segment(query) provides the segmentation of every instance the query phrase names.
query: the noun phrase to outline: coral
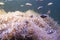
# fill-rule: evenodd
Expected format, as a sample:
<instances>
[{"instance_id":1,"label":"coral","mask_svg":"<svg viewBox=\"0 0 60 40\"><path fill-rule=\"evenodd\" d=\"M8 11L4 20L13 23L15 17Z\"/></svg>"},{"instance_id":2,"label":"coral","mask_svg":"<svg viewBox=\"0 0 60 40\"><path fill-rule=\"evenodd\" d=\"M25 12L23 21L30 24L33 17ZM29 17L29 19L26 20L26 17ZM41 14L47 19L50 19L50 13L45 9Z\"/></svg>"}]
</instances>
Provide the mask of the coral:
<instances>
[{"instance_id":1,"label":"coral","mask_svg":"<svg viewBox=\"0 0 60 40\"><path fill-rule=\"evenodd\" d=\"M17 12L8 12L8 14L1 14L0 17L0 40L57 40L57 31L52 28L53 27L49 25L47 19L46 21L46 17L45 19L40 16L42 15L38 14L34 14L36 13L30 10L26 12L15 11ZM47 17L48 17L48 16L47 15Z\"/></svg>"}]
</instances>

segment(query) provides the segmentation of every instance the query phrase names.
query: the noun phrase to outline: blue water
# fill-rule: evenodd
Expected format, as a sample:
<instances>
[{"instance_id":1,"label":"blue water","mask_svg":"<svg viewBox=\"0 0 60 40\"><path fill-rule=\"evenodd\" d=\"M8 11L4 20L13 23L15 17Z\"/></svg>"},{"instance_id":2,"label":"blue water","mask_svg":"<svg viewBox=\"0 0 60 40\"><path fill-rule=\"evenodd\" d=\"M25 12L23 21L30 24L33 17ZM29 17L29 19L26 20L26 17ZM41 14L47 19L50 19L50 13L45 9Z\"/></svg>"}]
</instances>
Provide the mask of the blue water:
<instances>
[{"instance_id":1,"label":"blue water","mask_svg":"<svg viewBox=\"0 0 60 40\"><path fill-rule=\"evenodd\" d=\"M60 23L60 5L59 5L60 4L60 0L44 0L40 2L40 1L36 1L36 0L12 0L12 1L9 1L9 0L6 1L3 0L5 2L4 9L5 9L5 11L9 12L8 11L16 11L16 10L19 10L19 11L26 11L26 10L29 10L29 9L34 10L35 12L42 13L42 14L46 14L48 10L51 10L51 14L50 15L51 17L54 18L54 20L56 20L57 22ZM20 7L20 5L25 5L25 3L27 3L27 2L31 3L33 5L29 7L25 6L24 7ZM47 6L47 5L49 2L52 2L54 4L50 6ZM40 9L39 10L37 9L38 6L43 6L43 8L42 9ZM1 0L2 1L2 0Z\"/></svg>"}]
</instances>

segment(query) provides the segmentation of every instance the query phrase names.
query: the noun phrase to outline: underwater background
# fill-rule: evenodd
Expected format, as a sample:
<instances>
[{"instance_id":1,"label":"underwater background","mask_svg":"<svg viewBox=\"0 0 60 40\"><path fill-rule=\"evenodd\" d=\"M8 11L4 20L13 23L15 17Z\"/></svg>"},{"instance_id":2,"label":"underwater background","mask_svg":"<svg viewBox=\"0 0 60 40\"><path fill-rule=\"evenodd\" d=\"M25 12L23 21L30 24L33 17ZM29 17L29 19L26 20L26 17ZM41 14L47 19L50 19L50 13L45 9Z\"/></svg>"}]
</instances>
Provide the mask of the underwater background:
<instances>
[{"instance_id":1,"label":"underwater background","mask_svg":"<svg viewBox=\"0 0 60 40\"><path fill-rule=\"evenodd\" d=\"M58 22L60 25L60 0L45 0L41 1L31 0L0 0L0 1L5 3L4 7L2 8L7 12L11 11L9 12L15 11L19 11L17 10L22 11L26 11L31 9L32 10L33 10L38 13L47 14L47 11L50 10L52 12L49 14L53 19L54 17L54 20ZM33 6L29 6L29 7L24 4L26 4L27 3L31 3L32 5ZM46 5L50 2L54 3L53 4L53 5L50 6ZM36 8L40 6L43 6L43 8L39 9ZM23 7L19 6L21 5L24 5Z\"/></svg>"}]
</instances>

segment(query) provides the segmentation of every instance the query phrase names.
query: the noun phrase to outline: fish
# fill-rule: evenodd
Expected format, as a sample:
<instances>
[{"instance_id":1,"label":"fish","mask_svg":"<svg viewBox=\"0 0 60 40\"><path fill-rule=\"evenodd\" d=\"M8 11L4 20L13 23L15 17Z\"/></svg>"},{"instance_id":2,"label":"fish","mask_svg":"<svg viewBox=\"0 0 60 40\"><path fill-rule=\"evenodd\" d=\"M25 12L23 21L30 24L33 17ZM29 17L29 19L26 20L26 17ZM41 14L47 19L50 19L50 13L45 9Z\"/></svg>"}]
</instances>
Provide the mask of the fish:
<instances>
[{"instance_id":1,"label":"fish","mask_svg":"<svg viewBox=\"0 0 60 40\"><path fill-rule=\"evenodd\" d=\"M25 5L20 5L22 7Z\"/></svg>"},{"instance_id":2,"label":"fish","mask_svg":"<svg viewBox=\"0 0 60 40\"><path fill-rule=\"evenodd\" d=\"M35 0L38 1L44 1L42 0Z\"/></svg>"},{"instance_id":3,"label":"fish","mask_svg":"<svg viewBox=\"0 0 60 40\"><path fill-rule=\"evenodd\" d=\"M48 5L49 6L53 4L52 2L49 2Z\"/></svg>"},{"instance_id":4,"label":"fish","mask_svg":"<svg viewBox=\"0 0 60 40\"><path fill-rule=\"evenodd\" d=\"M40 9L44 7L43 6L40 6L36 9Z\"/></svg>"},{"instance_id":5,"label":"fish","mask_svg":"<svg viewBox=\"0 0 60 40\"><path fill-rule=\"evenodd\" d=\"M14 0L4 0L4 2L7 2L12 1Z\"/></svg>"},{"instance_id":6,"label":"fish","mask_svg":"<svg viewBox=\"0 0 60 40\"><path fill-rule=\"evenodd\" d=\"M51 12L51 10L49 10L48 9L47 14L50 14Z\"/></svg>"},{"instance_id":7,"label":"fish","mask_svg":"<svg viewBox=\"0 0 60 40\"><path fill-rule=\"evenodd\" d=\"M32 6L32 4L31 3L27 3L24 5L28 6Z\"/></svg>"},{"instance_id":8,"label":"fish","mask_svg":"<svg viewBox=\"0 0 60 40\"><path fill-rule=\"evenodd\" d=\"M2 2L0 2L0 5L4 5L4 3Z\"/></svg>"},{"instance_id":9,"label":"fish","mask_svg":"<svg viewBox=\"0 0 60 40\"><path fill-rule=\"evenodd\" d=\"M46 14L43 14L39 17L44 18L48 17L47 16Z\"/></svg>"}]
</instances>

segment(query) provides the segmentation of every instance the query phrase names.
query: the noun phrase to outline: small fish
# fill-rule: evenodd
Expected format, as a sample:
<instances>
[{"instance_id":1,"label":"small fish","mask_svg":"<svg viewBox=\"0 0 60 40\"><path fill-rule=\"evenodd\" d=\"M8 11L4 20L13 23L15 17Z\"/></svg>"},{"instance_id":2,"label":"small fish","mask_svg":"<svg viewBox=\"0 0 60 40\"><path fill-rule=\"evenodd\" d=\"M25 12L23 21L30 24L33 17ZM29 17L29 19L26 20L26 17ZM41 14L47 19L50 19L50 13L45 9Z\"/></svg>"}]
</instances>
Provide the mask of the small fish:
<instances>
[{"instance_id":1,"label":"small fish","mask_svg":"<svg viewBox=\"0 0 60 40\"><path fill-rule=\"evenodd\" d=\"M48 16L46 14L42 14L41 16L42 18L46 18Z\"/></svg>"},{"instance_id":2,"label":"small fish","mask_svg":"<svg viewBox=\"0 0 60 40\"><path fill-rule=\"evenodd\" d=\"M31 3L27 3L24 5L28 6L32 6L32 4Z\"/></svg>"},{"instance_id":3,"label":"small fish","mask_svg":"<svg viewBox=\"0 0 60 40\"><path fill-rule=\"evenodd\" d=\"M0 5L4 5L4 3L2 2L0 2Z\"/></svg>"},{"instance_id":4,"label":"small fish","mask_svg":"<svg viewBox=\"0 0 60 40\"><path fill-rule=\"evenodd\" d=\"M10 1L14 1L12 0L7 0Z\"/></svg>"},{"instance_id":5,"label":"small fish","mask_svg":"<svg viewBox=\"0 0 60 40\"><path fill-rule=\"evenodd\" d=\"M20 5L22 7L25 5Z\"/></svg>"},{"instance_id":6,"label":"small fish","mask_svg":"<svg viewBox=\"0 0 60 40\"><path fill-rule=\"evenodd\" d=\"M44 1L42 0L35 0L38 1Z\"/></svg>"},{"instance_id":7,"label":"small fish","mask_svg":"<svg viewBox=\"0 0 60 40\"><path fill-rule=\"evenodd\" d=\"M52 2L49 2L48 5L49 6L53 4Z\"/></svg>"},{"instance_id":8,"label":"small fish","mask_svg":"<svg viewBox=\"0 0 60 40\"><path fill-rule=\"evenodd\" d=\"M50 14L52 12L49 10L48 9L47 14Z\"/></svg>"},{"instance_id":9,"label":"small fish","mask_svg":"<svg viewBox=\"0 0 60 40\"><path fill-rule=\"evenodd\" d=\"M36 9L40 10L39 9L43 8L43 6L40 6Z\"/></svg>"}]
</instances>

